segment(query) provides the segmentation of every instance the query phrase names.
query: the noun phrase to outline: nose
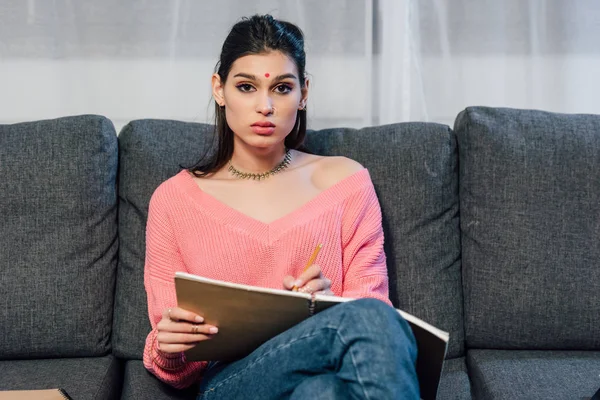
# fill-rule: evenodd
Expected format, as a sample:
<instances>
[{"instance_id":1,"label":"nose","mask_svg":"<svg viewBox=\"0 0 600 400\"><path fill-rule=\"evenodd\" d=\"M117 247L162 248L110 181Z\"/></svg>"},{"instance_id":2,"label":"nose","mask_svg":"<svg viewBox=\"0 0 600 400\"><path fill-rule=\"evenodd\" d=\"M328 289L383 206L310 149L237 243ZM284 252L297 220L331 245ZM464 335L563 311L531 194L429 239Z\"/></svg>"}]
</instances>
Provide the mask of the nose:
<instances>
[{"instance_id":1,"label":"nose","mask_svg":"<svg viewBox=\"0 0 600 400\"><path fill-rule=\"evenodd\" d=\"M274 110L273 103L271 97L268 95L264 95L259 97L259 100L256 109L256 111L266 116L272 114Z\"/></svg>"}]
</instances>

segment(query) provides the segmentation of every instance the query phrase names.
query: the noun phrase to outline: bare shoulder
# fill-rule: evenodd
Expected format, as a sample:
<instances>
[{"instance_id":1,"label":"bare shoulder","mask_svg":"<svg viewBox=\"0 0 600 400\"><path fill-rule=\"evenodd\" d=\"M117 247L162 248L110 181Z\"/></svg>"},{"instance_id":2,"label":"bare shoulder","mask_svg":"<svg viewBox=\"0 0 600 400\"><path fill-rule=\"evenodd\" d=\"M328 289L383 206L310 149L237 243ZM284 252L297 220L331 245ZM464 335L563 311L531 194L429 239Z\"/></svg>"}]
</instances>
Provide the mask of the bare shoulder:
<instances>
[{"instance_id":1,"label":"bare shoulder","mask_svg":"<svg viewBox=\"0 0 600 400\"><path fill-rule=\"evenodd\" d=\"M316 186L323 190L353 175L364 168L360 163L349 158L340 156L332 156L328 157L322 157L319 161L315 163L315 167L313 177L313 181Z\"/></svg>"}]
</instances>

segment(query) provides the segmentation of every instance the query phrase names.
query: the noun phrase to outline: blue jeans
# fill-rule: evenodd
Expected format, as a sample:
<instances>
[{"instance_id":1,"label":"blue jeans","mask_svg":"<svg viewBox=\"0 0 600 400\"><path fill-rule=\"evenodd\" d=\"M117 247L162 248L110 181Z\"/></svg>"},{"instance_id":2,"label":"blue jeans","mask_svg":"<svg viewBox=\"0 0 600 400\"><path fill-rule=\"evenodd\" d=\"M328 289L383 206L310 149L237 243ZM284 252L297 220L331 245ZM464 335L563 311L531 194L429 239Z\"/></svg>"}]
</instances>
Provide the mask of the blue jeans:
<instances>
[{"instance_id":1,"label":"blue jeans","mask_svg":"<svg viewBox=\"0 0 600 400\"><path fill-rule=\"evenodd\" d=\"M337 305L319 313L268 341L243 359L228 363L211 363L200 384L198 400L219 399L374 399L419 399L419 387L415 370L416 354L416 344L410 326L393 308L376 299L360 299Z\"/></svg>"}]
</instances>

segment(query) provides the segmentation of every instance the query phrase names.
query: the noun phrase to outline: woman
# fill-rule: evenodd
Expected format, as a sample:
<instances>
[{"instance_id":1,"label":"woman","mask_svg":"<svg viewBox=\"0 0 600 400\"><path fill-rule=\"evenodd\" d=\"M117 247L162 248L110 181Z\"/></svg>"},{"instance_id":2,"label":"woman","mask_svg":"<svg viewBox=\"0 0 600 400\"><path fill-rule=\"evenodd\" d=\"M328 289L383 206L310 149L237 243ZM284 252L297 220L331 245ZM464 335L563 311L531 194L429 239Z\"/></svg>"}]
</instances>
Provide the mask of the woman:
<instances>
[{"instance_id":1,"label":"woman","mask_svg":"<svg viewBox=\"0 0 600 400\"><path fill-rule=\"evenodd\" d=\"M305 76L305 57L302 32L295 26L267 15L248 18L234 25L224 44L212 82L219 147L211 159L184 170L160 185L151 198L148 217L145 279L152 330L147 337L143 365L161 380L180 389L199 382L201 399L358 398L378 399L419 398L415 368L416 346L409 326L390 305L380 209L367 169L345 157L321 157L301 151L306 131L306 105L310 83ZM173 279L175 271L184 271L210 278L266 287L330 294L363 299L341 304L318 314L275 337L244 358L234 362L186 362L184 351L218 334L218 327L205 324L200 316L177 307ZM315 264L303 272L304 265L318 242L324 244Z\"/></svg>"}]
</instances>

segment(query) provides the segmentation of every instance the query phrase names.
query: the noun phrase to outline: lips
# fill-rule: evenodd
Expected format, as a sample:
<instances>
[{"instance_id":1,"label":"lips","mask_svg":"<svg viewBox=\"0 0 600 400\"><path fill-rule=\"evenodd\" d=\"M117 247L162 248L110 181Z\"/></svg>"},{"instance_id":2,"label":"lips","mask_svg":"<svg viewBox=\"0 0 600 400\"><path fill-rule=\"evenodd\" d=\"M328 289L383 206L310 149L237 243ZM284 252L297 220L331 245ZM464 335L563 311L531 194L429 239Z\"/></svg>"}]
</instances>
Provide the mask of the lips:
<instances>
[{"instance_id":1,"label":"lips","mask_svg":"<svg viewBox=\"0 0 600 400\"><path fill-rule=\"evenodd\" d=\"M269 135L275 132L275 126L276 125L271 122L267 121L257 121L251 125L251 128L254 133L262 135Z\"/></svg>"},{"instance_id":2,"label":"lips","mask_svg":"<svg viewBox=\"0 0 600 400\"><path fill-rule=\"evenodd\" d=\"M275 124L271 123L273 122L265 121L258 121L254 123L253 122L252 126L269 127L275 127Z\"/></svg>"}]
</instances>

